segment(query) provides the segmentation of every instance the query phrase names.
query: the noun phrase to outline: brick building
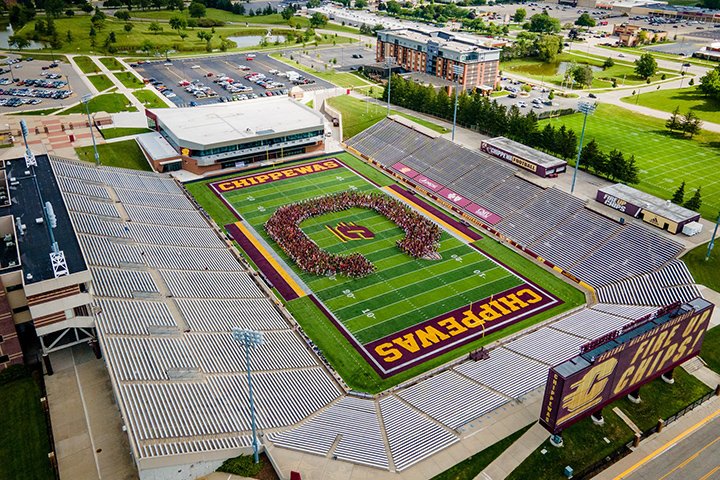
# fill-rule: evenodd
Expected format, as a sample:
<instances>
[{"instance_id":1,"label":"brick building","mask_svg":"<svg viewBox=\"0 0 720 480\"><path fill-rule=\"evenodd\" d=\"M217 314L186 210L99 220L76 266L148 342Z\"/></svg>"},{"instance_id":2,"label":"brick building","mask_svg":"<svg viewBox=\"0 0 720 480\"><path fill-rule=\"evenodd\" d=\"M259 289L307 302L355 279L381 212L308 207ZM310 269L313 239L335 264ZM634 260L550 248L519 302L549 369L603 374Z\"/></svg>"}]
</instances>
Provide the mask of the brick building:
<instances>
[{"instance_id":1,"label":"brick building","mask_svg":"<svg viewBox=\"0 0 720 480\"><path fill-rule=\"evenodd\" d=\"M462 66L462 72L459 77L459 85L464 89L484 88L489 89L494 87L498 79L500 50L486 45L482 38L436 30L426 30L406 28L394 30L385 30L378 32L378 39L376 49L376 61L383 62L388 57L393 57L395 62L406 70L416 72L422 72L454 82L454 65Z\"/></svg>"}]
</instances>

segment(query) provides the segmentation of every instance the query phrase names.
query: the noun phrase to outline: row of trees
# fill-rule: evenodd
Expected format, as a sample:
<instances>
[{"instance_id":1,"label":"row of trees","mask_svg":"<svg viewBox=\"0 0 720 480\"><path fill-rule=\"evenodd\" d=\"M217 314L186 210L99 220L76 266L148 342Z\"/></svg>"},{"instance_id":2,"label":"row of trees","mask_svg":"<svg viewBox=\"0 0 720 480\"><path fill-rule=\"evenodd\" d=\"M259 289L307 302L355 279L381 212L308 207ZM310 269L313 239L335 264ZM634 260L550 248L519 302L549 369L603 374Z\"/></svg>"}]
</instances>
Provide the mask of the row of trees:
<instances>
[{"instance_id":1,"label":"row of trees","mask_svg":"<svg viewBox=\"0 0 720 480\"><path fill-rule=\"evenodd\" d=\"M702 122L692 110L690 110L684 114L680 114L679 105L673 112L670 118L666 122L665 127L672 132L680 132L683 136L687 135L691 138L700 132L702 124Z\"/></svg>"},{"instance_id":2,"label":"row of trees","mask_svg":"<svg viewBox=\"0 0 720 480\"><path fill-rule=\"evenodd\" d=\"M501 61L507 61L515 58L536 57L545 62L553 62L562 51L563 45L563 38L557 35L543 33L519 32L515 41L510 45L504 47L501 53Z\"/></svg>"},{"instance_id":3,"label":"row of trees","mask_svg":"<svg viewBox=\"0 0 720 480\"><path fill-rule=\"evenodd\" d=\"M695 211L699 210L702 204L701 191L701 187L697 187L692 197L687 200L684 200L686 183L683 181L674 194L671 200L671 202L689 209Z\"/></svg>"},{"instance_id":4,"label":"row of trees","mask_svg":"<svg viewBox=\"0 0 720 480\"><path fill-rule=\"evenodd\" d=\"M720 66L708 71L700 80L700 84L697 88L705 95L716 100L720 101Z\"/></svg>"},{"instance_id":5,"label":"row of trees","mask_svg":"<svg viewBox=\"0 0 720 480\"><path fill-rule=\"evenodd\" d=\"M509 108L495 102L477 92L470 93L462 92L458 97L457 124L494 136L502 135L522 143L548 152L568 160L575 157L578 145L578 137L574 131L563 126L556 128L550 123L540 130L537 116L533 111L523 114L515 104ZM414 110L431 114L449 120L453 117L454 100L444 88L437 91L432 87L421 85L393 74L391 81L391 103ZM590 148L590 152L583 154L587 163L581 161L581 166L592 169L598 174L614 180L630 183L638 183L638 170L633 156L627 157L617 150L605 154L601 152L596 143L592 142L584 148ZM383 97L387 100L387 85Z\"/></svg>"}]
</instances>

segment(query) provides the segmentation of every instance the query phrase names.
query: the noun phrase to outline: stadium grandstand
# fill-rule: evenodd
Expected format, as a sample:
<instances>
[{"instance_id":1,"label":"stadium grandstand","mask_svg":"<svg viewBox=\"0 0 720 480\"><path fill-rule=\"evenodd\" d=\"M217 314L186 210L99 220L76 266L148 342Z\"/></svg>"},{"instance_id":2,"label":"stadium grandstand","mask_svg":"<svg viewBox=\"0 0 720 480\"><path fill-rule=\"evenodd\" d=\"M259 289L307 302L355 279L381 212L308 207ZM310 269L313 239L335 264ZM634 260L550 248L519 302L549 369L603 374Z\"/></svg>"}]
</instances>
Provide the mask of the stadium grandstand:
<instances>
[{"instance_id":1,"label":"stadium grandstand","mask_svg":"<svg viewBox=\"0 0 720 480\"><path fill-rule=\"evenodd\" d=\"M97 334L130 443L132 455L142 479L191 479L214 470L227 458L250 453L251 434L243 353L230 334L233 326L263 331L267 343L254 354L257 415L262 444L288 477L291 451L323 460L349 462L355 478L387 478L393 472L405 472L408 478L427 478L441 472L431 457L495 421L493 411L519 403L546 384L548 368L577 354L583 344L656 312L664 305L701 296L689 272L677 258L681 245L637 224L621 225L586 208L581 200L554 188L543 188L520 177L514 167L440 138L433 139L392 120L385 120L347 141L348 149L379 166L515 246L593 287L600 303L592 303L486 346L490 357L478 362L464 357L375 396L350 391L227 238L176 181L166 175L90 165L53 157L50 162L92 279L90 290Z\"/></svg>"}]
</instances>

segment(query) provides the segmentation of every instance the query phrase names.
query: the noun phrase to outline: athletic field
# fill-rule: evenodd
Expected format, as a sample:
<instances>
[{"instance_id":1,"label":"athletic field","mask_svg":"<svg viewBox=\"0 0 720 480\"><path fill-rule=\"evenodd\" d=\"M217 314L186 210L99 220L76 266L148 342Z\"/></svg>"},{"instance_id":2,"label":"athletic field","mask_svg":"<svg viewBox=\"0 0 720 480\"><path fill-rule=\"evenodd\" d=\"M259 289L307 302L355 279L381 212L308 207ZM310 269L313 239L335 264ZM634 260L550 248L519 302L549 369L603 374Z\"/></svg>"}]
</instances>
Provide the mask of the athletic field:
<instances>
[{"instance_id":1,"label":"athletic field","mask_svg":"<svg viewBox=\"0 0 720 480\"><path fill-rule=\"evenodd\" d=\"M452 219L432 206L394 186L375 185L344 163L357 167L360 162L347 155L338 158L316 160L263 172L234 176L202 184L235 213L236 221L225 225L228 231L284 299L298 321L350 385L359 383L367 390L374 390L367 383L382 385L396 376L401 380L411 373L426 369L451 355L469 351L493 339L572 306L552 291L554 285L568 286L548 274L553 281L537 283L526 277L535 270L523 270L522 275L484 253L476 244L485 244L494 251L498 245ZM347 255L358 251L375 265L375 271L366 277L352 278L340 275L318 276L302 271L264 231L263 225L279 207L345 191L381 193L404 203L439 224L441 228L438 259L416 259L402 252L395 243L404 237L404 231L387 218L373 210L357 208L314 216L302 222L299 227L317 246L333 254ZM352 379L358 367L362 375ZM200 186L196 184L189 189L194 193ZM315 163L320 170L309 173ZM578 303L577 294L570 302ZM367 365L375 371L369 375ZM208 195L197 195L201 201Z\"/></svg>"}]
</instances>

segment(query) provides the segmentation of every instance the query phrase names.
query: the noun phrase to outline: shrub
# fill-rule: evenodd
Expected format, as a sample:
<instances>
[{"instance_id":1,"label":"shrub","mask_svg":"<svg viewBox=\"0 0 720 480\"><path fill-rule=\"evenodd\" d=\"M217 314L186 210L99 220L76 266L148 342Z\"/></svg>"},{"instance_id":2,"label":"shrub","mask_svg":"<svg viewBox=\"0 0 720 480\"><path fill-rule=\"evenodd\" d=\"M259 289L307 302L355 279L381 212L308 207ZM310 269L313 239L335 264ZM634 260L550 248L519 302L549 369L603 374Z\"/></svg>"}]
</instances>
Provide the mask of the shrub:
<instances>
[{"instance_id":1,"label":"shrub","mask_svg":"<svg viewBox=\"0 0 720 480\"><path fill-rule=\"evenodd\" d=\"M255 464L252 456L241 456L243 455L226 460L216 471L247 477L253 477L259 473L262 468L262 462Z\"/></svg>"}]
</instances>

